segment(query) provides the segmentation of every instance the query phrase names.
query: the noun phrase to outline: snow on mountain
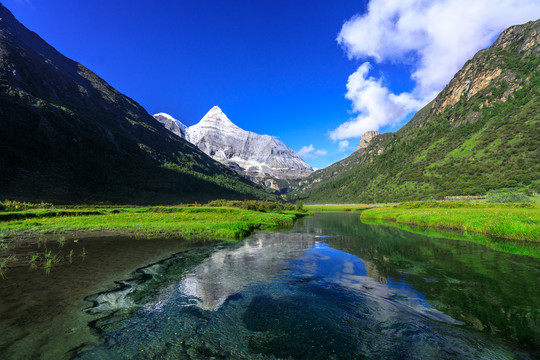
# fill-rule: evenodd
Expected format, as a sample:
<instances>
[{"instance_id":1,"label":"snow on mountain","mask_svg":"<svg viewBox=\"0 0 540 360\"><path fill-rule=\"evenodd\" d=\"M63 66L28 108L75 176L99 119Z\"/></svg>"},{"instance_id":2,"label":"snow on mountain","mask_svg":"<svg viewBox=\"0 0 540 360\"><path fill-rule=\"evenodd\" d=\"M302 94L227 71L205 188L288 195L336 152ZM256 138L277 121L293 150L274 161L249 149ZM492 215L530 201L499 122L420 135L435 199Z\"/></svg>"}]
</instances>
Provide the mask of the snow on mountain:
<instances>
[{"instance_id":1,"label":"snow on mountain","mask_svg":"<svg viewBox=\"0 0 540 360\"><path fill-rule=\"evenodd\" d=\"M187 126L182 123L178 120L175 119L171 116L165 113L158 113L152 116L158 121L165 126L165 128L182 138L186 138L185 137Z\"/></svg>"},{"instance_id":2,"label":"snow on mountain","mask_svg":"<svg viewBox=\"0 0 540 360\"><path fill-rule=\"evenodd\" d=\"M218 106L214 106L201 120L198 124L189 127L184 131L185 135L179 135L192 143L212 158L228 166L256 182L279 191L282 191L283 184L278 184L279 180L292 180L305 178L312 173L313 169L298 156L295 152L280 141L270 135L261 135L244 130L232 123ZM164 123L163 119L176 120L165 114L161 113L154 116L161 115L159 121Z\"/></svg>"}]
</instances>

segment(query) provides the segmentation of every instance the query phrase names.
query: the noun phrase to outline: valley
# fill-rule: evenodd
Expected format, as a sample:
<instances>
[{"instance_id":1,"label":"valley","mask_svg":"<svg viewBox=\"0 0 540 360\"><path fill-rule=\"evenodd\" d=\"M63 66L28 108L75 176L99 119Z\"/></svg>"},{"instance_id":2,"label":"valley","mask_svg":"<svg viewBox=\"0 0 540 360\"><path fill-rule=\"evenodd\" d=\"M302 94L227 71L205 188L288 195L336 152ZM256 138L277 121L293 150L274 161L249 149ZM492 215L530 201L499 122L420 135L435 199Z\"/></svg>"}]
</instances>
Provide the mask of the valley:
<instances>
[{"instance_id":1,"label":"valley","mask_svg":"<svg viewBox=\"0 0 540 360\"><path fill-rule=\"evenodd\" d=\"M107 5L52 2L46 5L25 1L0 4L0 359L470 359L534 359L540 357L540 130L540 20L529 21L539 5L522 0L510 11L530 13L508 19L529 19L508 27L505 16L472 16L476 8L440 15L435 10L453 5L438 1L399 5L368 0L362 12L344 21L352 12L345 3L284 4L249 2L240 6L220 2L151 4L134 0L129 9L114 2ZM347 79L345 99L352 104L345 117L334 109L343 107L343 85L334 93L335 80L350 73L350 61L359 66ZM37 28L46 25L42 37L22 24L6 6ZM325 25L343 26L338 36ZM65 22L74 32L56 32ZM337 57L327 44L341 46ZM488 4L494 15L502 4ZM78 54L80 64L63 54ZM456 22L449 33L446 18ZM90 62L96 73L81 64ZM452 79L443 75L454 68Z\"/></svg>"}]
</instances>

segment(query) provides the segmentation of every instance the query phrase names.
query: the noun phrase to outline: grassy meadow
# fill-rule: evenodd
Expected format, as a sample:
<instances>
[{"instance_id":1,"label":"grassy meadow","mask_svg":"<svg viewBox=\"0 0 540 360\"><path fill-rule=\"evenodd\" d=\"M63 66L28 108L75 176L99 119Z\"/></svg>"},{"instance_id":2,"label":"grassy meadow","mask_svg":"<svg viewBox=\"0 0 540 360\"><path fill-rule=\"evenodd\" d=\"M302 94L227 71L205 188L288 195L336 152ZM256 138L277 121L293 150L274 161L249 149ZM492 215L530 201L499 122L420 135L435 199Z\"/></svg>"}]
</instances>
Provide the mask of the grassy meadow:
<instances>
[{"instance_id":1,"label":"grassy meadow","mask_svg":"<svg viewBox=\"0 0 540 360\"><path fill-rule=\"evenodd\" d=\"M265 230L292 226L295 219L304 213L299 211L272 208L270 212L262 205L256 210L227 206L203 206L185 205L183 206L151 207L116 207L79 209L29 208L22 210L0 212L0 238L4 239L8 237L19 235L57 233L73 231L121 231L143 236L176 236L190 238L241 239L256 230ZM255 205L264 202L250 202Z\"/></svg>"},{"instance_id":2,"label":"grassy meadow","mask_svg":"<svg viewBox=\"0 0 540 360\"><path fill-rule=\"evenodd\" d=\"M470 203L462 201L452 201L446 202L427 201L400 204L375 208L364 211L361 215L361 220L385 220L403 224L442 229L450 229L483 234L493 237L517 241L540 242L540 209L537 204L529 203Z\"/></svg>"},{"instance_id":3,"label":"grassy meadow","mask_svg":"<svg viewBox=\"0 0 540 360\"><path fill-rule=\"evenodd\" d=\"M458 240L465 240L489 247L495 250L514 254L530 256L540 258L540 242L506 240L492 237L487 235L475 232L470 232L448 229L436 228L398 223L393 221L370 219L363 218L361 222L371 225L383 225L396 227L402 230L431 237Z\"/></svg>"},{"instance_id":4,"label":"grassy meadow","mask_svg":"<svg viewBox=\"0 0 540 360\"><path fill-rule=\"evenodd\" d=\"M229 201L219 200L203 205L189 205L154 207L115 206L79 208L56 208L51 204L43 203L37 204L7 201L0 202L0 279L5 278L9 267L28 262L31 268L43 267L48 275L52 266L68 260L70 264L75 257L86 257L86 250L76 253L72 250L68 253L61 255L59 249L63 247L68 238L77 237L94 232L99 236L106 232L121 235L132 235L136 238L165 238L229 240L241 239L258 230L271 230L293 226L294 220L308 213L290 204L284 204L267 201ZM20 257L20 247L29 243L43 249ZM47 239L55 244L47 243ZM51 250L57 245L57 250Z\"/></svg>"}]
</instances>

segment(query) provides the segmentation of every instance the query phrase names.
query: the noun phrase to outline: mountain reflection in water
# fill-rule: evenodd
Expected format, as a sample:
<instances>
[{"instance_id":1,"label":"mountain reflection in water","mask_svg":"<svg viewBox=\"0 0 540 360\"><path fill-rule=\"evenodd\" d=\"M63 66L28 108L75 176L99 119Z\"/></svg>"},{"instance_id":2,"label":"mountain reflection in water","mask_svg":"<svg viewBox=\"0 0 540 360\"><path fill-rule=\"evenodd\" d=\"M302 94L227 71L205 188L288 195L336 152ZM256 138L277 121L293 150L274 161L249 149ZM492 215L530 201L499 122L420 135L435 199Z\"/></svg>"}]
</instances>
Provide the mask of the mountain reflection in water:
<instances>
[{"instance_id":1,"label":"mountain reflection in water","mask_svg":"<svg viewBox=\"0 0 540 360\"><path fill-rule=\"evenodd\" d=\"M103 334L102 343L82 353L80 358L128 358L144 352L148 357L171 356L197 359L210 358L366 358L468 358L493 359L532 358L538 352L538 303L538 291L532 286L540 268L537 260L498 253L472 243L430 238L392 228L361 224L357 214L326 214L301 220L292 232L258 233L239 244L232 244L182 253L150 268L139 270L144 275L124 283L120 289L91 298L97 303L89 311L97 316L95 325ZM524 289L525 294L517 294L515 288ZM484 331L490 326L498 331Z\"/></svg>"}]
</instances>

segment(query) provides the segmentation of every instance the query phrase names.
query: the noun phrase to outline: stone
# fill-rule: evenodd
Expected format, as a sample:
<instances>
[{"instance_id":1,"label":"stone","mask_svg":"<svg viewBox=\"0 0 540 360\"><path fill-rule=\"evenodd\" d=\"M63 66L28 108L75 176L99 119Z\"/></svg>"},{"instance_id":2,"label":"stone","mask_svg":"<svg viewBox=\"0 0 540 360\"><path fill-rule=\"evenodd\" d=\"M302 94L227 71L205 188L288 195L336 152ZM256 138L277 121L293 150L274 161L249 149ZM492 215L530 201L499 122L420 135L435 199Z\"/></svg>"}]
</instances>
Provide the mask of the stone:
<instances>
[{"instance_id":1,"label":"stone","mask_svg":"<svg viewBox=\"0 0 540 360\"><path fill-rule=\"evenodd\" d=\"M368 131L366 132L362 135L360 143L356 151L367 148L372 139L380 134L378 131L374 130L372 131Z\"/></svg>"}]
</instances>

